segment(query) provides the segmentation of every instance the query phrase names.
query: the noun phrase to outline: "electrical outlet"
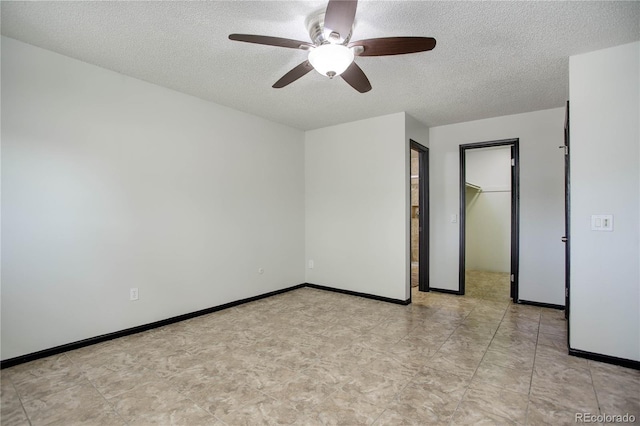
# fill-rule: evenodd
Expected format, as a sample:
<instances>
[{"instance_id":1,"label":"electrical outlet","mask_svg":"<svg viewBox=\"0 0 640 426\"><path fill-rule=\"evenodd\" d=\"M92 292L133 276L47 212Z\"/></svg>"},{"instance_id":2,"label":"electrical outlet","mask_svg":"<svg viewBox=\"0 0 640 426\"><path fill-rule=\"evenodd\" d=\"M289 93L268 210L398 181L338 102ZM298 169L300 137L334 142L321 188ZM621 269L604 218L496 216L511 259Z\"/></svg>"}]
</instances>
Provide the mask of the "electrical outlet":
<instances>
[{"instance_id":1,"label":"electrical outlet","mask_svg":"<svg viewBox=\"0 0 640 426\"><path fill-rule=\"evenodd\" d=\"M309 269L313 269L314 267L314 260L309 260L308 263L308 267Z\"/></svg>"},{"instance_id":2,"label":"electrical outlet","mask_svg":"<svg viewBox=\"0 0 640 426\"><path fill-rule=\"evenodd\" d=\"M139 297L138 288L130 288L130 300L133 301L138 300Z\"/></svg>"}]
</instances>

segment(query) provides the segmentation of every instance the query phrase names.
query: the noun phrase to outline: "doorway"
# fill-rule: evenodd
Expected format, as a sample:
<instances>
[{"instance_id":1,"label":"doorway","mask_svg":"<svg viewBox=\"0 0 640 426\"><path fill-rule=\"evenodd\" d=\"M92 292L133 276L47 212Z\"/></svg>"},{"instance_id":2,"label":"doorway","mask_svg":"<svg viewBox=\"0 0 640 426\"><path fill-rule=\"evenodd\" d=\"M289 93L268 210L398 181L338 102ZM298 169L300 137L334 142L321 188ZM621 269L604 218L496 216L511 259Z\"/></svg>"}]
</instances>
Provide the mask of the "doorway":
<instances>
[{"instance_id":1,"label":"doorway","mask_svg":"<svg viewBox=\"0 0 640 426\"><path fill-rule=\"evenodd\" d=\"M509 300L518 301L518 276L519 184L519 160L518 139L503 140L460 145L460 252L459 293L494 300Z\"/></svg>"},{"instance_id":2,"label":"doorway","mask_svg":"<svg viewBox=\"0 0 640 426\"><path fill-rule=\"evenodd\" d=\"M429 203L428 154L428 148L410 139L410 186L411 190L410 203L410 217L411 225L410 236L411 254L410 259L411 267L411 288L417 287L419 291L425 292L429 291L429 219Z\"/></svg>"}]
</instances>

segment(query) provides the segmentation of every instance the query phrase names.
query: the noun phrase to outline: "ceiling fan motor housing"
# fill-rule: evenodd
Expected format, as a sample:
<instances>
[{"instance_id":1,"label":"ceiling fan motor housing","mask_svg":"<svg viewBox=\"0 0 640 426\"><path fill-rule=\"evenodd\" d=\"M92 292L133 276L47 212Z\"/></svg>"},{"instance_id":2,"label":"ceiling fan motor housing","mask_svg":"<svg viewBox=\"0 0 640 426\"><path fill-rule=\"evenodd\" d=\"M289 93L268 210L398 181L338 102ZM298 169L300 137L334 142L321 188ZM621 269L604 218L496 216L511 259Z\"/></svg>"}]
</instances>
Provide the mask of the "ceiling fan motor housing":
<instances>
[{"instance_id":1,"label":"ceiling fan motor housing","mask_svg":"<svg viewBox=\"0 0 640 426\"><path fill-rule=\"evenodd\" d=\"M316 46L328 43L334 43L334 41L330 40L330 33L324 29L324 23L325 13L321 12L311 16L307 21L307 27L310 38ZM355 25L355 21L350 32L344 37L344 41L339 44L346 44L350 41Z\"/></svg>"}]
</instances>

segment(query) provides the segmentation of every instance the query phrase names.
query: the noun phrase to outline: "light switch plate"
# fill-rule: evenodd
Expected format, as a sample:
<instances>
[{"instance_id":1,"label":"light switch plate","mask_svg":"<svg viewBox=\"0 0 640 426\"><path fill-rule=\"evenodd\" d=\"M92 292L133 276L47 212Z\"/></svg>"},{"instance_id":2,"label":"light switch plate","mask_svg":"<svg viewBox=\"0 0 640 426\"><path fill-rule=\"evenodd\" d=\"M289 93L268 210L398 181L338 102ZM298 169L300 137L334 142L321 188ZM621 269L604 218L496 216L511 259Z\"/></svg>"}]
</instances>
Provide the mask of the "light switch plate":
<instances>
[{"instance_id":1,"label":"light switch plate","mask_svg":"<svg viewBox=\"0 0 640 426\"><path fill-rule=\"evenodd\" d=\"M591 215L591 231L602 231L613 232L613 215Z\"/></svg>"}]
</instances>

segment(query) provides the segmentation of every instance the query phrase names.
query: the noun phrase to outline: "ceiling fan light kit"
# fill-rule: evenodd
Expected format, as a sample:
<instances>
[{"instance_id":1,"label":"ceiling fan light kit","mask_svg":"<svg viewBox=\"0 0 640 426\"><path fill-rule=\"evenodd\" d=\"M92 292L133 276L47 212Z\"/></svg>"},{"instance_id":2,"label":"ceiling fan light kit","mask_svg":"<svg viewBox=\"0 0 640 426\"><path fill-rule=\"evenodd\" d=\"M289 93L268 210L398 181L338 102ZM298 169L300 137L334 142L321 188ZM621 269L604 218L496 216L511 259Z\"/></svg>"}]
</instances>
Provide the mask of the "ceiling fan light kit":
<instances>
[{"instance_id":1,"label":"ceiling fan light kit","mask_svg":"<svg viewBox=\"0 0 640 426\"><path fill-rule=\"evenodd\" d=\"M349 67L355 58L353 50L341 44L335 44L327 43L310 50L308 57L309 61L316 71L323 75L332 78L343 73Z\"/></svg>"},{"instance_id":2,"label":"ceiling fan light kit","mask_svg":"<svg viewBox=\"0 0 640 426\"><path fill-rule=\"evenodd\" d=\"M387 56L422 52L432 50L436 44L435 39L426 37L397 37L377 38L350 42L355 19L357 0L329 0L325 13L314 17L310 20L308 28L312 43L277 37L242 34L229 34L230 40L297 49L308 50L308 59L292 69L273 85L274 88L282 88L302 77L313 69L331 79L338 75L360 93L368 92L371 88L371 84L362 70L355 62L355 57L366 56Z\"/></svg>"}]
</instances>

